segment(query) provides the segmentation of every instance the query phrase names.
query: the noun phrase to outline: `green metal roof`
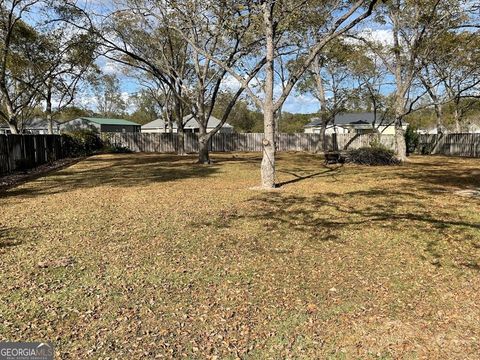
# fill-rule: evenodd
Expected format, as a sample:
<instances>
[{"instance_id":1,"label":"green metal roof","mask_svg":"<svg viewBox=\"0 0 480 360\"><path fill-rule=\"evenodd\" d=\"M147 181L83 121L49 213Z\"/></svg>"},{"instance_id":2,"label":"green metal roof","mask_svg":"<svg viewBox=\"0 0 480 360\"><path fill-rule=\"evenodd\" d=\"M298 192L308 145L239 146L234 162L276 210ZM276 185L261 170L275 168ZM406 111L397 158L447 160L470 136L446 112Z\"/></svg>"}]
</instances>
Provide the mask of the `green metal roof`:
<instances>
[{"instance_id":1,"label":"green metal roof","mask_svg":"<svg viewBox=\"0 0 480 360\"><path fill-rule=\"evenodd\" d=\"M135 125L140 126L140 124L128 120L122 119L102 118L84 117L80 118L83 119L96 123L100 125Z\"/></svg>"}]
</instances>

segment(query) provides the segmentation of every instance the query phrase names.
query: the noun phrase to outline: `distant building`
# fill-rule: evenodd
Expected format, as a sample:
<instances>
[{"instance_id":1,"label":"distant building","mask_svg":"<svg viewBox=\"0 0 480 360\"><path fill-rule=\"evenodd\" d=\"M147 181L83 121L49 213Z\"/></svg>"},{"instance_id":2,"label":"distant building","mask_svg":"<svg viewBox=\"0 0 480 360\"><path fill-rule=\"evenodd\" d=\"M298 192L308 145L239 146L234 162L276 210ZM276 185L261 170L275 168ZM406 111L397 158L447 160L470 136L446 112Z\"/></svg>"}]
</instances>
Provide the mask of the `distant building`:
<instances>
[{"instance_id":1,"label":"distant building","mask_svg":"<svg viewBox=\"0 0 480 360\"><path fill-rule=\"evenodd\" d=\"M435 127L424 128L422 129L418 129L415 131L419 134L425 134L432 135L441 133L445 134L449 133L448 129L447 128L443 126L439 129L439 128L435 126Z\"/></svg>"},{"instance_id":2,"label":"distant building","mask_svg":"<svg viewBox=\"0 0 480 360\"><path fill-rule=\"evenodd\" d=\"M133 133L140 132L141 125L132 121L121 119L100 118L86 117L83 117L75 119L60 124L60 129L62 132L66 132L78 130L83 129L89 129L101 133L108 132Z\"/></svg>"},{"instance_id":3,"label":"distant building","mask_svg":"<svg viewBox=\"0 0 480 360\"><path fill-rule=\"evenodd\" d=\"M468 125L468 132L471 133L479 134L480 132L480 125L478 124L472 123Z\"/></svg>"},{"instance_id":4,"label":"distant building","mask_svg":"<svg viewBox=\"0 0 480 360\"><path fill-rule=\"evenodd\" d=\"M141 129L142 133L171 133L169 132L177 133L178 129L177 125L174 121L172 124L172 132L168 127L168 123L162 119L158 119L153 121L142 126ZM199 132L199 127L198 122L194 119L192 115L188 115L183 118L184 128L185 132L195 133ZM210 132L222 122L220 120L210 115L207 125L207 132ZM218 132L223 133L229 133L233 132L233 126L227 123L224 123Z\"/></svg>"},{"instance_id":5,"label":"distant building","mask_svg":"<svg viewBox=\"0 0 480 360\"><path fill-rule=\"evenodd\" d=\"M357 134L371 133L375 130L386 135L395 135L395 127L393 121L383 120L377 118L377 121L374 125L375 119L373 112L368 112L366 113L342 113L335 116L334 124L328 124L326 128L326 134L346 134L350 133ZM322 122L320 118L313 118L310 123L304 126L304 133L321 133L322 126ZM408 124L404 123L402 127L405 131Z\"/></svg>"},{"instance_id":6,"label":"distant building","mask_svg":"<svg viewBox=\"0 0 480 360\"><path fill-rule=\"evenodd\" d=\"M20 134L48 134L48 122L46 119L38 118L33 118L33 119L22 122L18 124L18 129ZM11 132L9 126L4 123L0 123L0 134L10 134ZM53 120L53 133L56 134L60 133L60 124L56 121Z\"/></svg>"},{"instance_id":7,"label":"distant building","mask_svg":"<svg viewBox=\"0 0 480 360\"><path fill-rule=\"evenodd\" d=\"M439 128L435 126L436 127L421 128L416 130L417 134L422 134L435 135L440 133L445 134L461 133L480 134L480 125L479 125L475 123L469 123L466 125L458 132L454 130L450 130L445 127L446 126L441 126L439 130Z\"/></svg>"}]
</instances>

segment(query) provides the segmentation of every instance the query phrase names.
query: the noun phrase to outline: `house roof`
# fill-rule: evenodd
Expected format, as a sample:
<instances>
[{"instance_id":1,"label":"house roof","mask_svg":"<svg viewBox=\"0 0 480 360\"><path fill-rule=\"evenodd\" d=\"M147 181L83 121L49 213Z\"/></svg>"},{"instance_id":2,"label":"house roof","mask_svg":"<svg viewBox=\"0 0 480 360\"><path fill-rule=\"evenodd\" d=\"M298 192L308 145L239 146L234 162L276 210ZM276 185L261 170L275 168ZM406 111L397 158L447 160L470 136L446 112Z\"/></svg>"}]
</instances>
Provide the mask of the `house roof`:
<instances>
[{"instance_id":1,"label":"house roof","mask_svg":"<svg viewBox=\"0 0 480 360\"><path fill-rule=\"evenodd\" d=\"M26 129L44 129L48 128L48 123L47 119L37 118L33 118L33 119L25 121L22 126ZM53 124L54 127L59 125L58 121L52 120Z\"/></svg>"},{"instance_id":2,"label":"house roof","mask_svg":"<svg viewBox=\"0 0 480 360\"><path fill-rule=\"evenodd\" d=\"M80 119L86 120L100 125L135 125L140 126L140 124L136 123L135 122L123 119L104 118L84 117L79 118ZM76 120L78 119L73 119Z\"/></svg>"},{"instance_id":3,"label":"house roof","mask_svg":"<svg viewBox=\"0 0 480 360\"><path fill-rule=\"evenodd\" d=\"M142 124L142 129L150 129L165 128L165 121L162 119L160 118L145 124L143 126ZM174 124L173 127L176 128L176 124Z\"/></svg>"},{"instance_id":4,"label":"house roof","mask_svg":"<svg viewBox=\"0 0 480 360\"><path fill-rule=\"evenodd\" d=\"M162 129L166 128L166 122L160 118L153 121L142 126L142 129L157 129L161 128ZM195 129L199 128L198 122L194 118L191 114L184 117L183 120L185 129ZM221 121L213 116L210 116L207 124L207 128L215 128ZM223 126L225 128L230 128L232 127L229 123L224 123ZM176 122L172 122L172 129L177 129L177 125Z\"/></svg>"},{"instance_id":5,"label":"house roof","mask_svg":"<svg viewBox=\"0 0 480 360\"><path fill-rule=\"evenodd\" d=\"M365 112L361 113L343 113L335 115L334 125L350 125L359 126L370 125L374 123L375 117L373 112ZM313 118L311 122L304 127L314 127L321 126L321 118ZM381 119L381 116L377 115L377 123L380 123ZM389 124L388 120L384 122L385 125Z\"/></svg>"},{"instance_id":6,"label":"house roof","mask_svg":"<svg viewBox=\"0 0 480 360\"><path fill-rule=\"evenodd\" d=\"M46 119L38 118L32 118L18 124L20 129L28 130L32 130L47 129L48 127L48 122ZM8 124L4 122L0 122L0 128L9 128ZM53 126L55 127L59 125L58 121L53 120Z\"/></svg>"}]
</instances>

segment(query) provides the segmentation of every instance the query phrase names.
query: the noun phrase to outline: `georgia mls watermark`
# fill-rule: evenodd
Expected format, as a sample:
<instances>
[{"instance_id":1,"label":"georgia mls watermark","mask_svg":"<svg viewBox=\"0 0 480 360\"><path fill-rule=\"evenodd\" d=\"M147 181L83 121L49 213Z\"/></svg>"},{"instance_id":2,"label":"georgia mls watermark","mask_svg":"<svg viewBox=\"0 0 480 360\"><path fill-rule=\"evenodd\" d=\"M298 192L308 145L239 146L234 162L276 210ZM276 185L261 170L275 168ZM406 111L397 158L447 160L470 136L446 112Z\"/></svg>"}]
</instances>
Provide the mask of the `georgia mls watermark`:
<instances>
[{"instance_id":1,"label":"georgia mls watermark","mask_svg":"<svg viewBox=\"0 0 480 360\"><path fill-rule=\"evenodd\" d=\"M54 360L54 353L52 343L26 342L0 342L0 360Z\"/></svg>"}]
</instances>

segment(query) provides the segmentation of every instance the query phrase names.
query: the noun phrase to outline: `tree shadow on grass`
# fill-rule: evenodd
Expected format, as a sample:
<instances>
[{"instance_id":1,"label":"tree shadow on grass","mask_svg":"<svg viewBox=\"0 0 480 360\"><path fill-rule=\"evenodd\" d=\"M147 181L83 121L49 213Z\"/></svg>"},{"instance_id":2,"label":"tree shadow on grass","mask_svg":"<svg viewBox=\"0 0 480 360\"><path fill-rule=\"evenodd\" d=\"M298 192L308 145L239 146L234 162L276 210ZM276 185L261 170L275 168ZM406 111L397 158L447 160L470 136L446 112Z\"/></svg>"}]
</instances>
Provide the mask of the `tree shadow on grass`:
<instances>
[{"instance_id":1,"label":"tree shadow on grass","mask_svg":"<svg viewBox=\"0 0 480 360\"><path fill-rule=\"evenodd\" d=\"M284 193L274 193L262 194L252 197L243 211L233 211L229 213L222 213L208 220L204 225L220 228L241 227L243 222L250 223L255 222L267 233L286 237L300 235L311 245L322 242L334 242L346 244L350 241L346 233L364 232L363 236L367 237L372 228L383 229L384 234L395 234L408 238L423 233L429 236L417 240L423 242L425 253L430 255L421 260L430 261L444 257L451 257L450 252L459 246L465 249L472 249L466 253L474 254L476 246L480 243L480 224L464 220L454 209L429 209L430 194L420 194L415 191L375 188L374 189L341 193L317 193L310 196L295 195ZM473 258L456 259L457 266L480 270L478 262Z\"/></svg>"},{"instance_id":2,"label":"tree shadow on grass","mask_svg":"<svg viewBox=\"0 0 480 360\"><path fill-rule=\"evenodd\" d=\"M215 157L215 153L211 153L211 159L213 164L218 164L239 163L243 163L259 165L262 160L262 153L245 153L241 154L235 153L222 153L223 157Z\"/></svg>"},{"instance_id":3,"label":"tree shadow on grass","mask_svg":"<svg viewBox=\"0 0 480 360\"><path fill-rule=\"evenodd\" d=\"M29 186L13 188L9 190L0 192L0 198L16 196L27 197L32 197L40 195L61 193L79 189L85 189L103 186L119 188L138 186L144 186L154 183L160 183L192 178L203 178L211 176L218 172L218 168L214 165L210 166L199 165L194 163L196 157L182 157L174 155L144 154L128 154L124 155L116 155L98 156L87 158L75 166L51 173L37 180L37 184L33 184Z\"/></svg>"},{"instance_id":4,"label":"tree shadow on grass","mask_svg":"<svg viewBox=\"0 0 480 360\"><path fill-rule=\"evenodd\" d=\"M22 242L14 237L12 234L10 229L4 227L0 227L0 250L20 245Z\"/></svg>"},{"instance_id":5,"label":"tree shadow on grass","mask_svg":"<svg viewBox=\"0 0 480 360\"><path fill-rule=\"evenodd\" d=\"M425 184L429 186L433 185L443 187L472 188L480 188L480 159L449 158L441 157L435 158L436 161L432 161L427 156L417 163L409 163L407 168L399 173L402 178L407 180L411 180L413 184Z\"/></svg>"},{"instance_id":6,"label":"tree shadow on grass","mask_svg":"<svg viewBox=\"0 0 480 360\"><path fill-rule=\"evenodd\" d=\"M340 171L341 167L328 167L323 165L324 170L310 174L304 175L299 174L299 172L304 172L300 169L296 171L294 170L277 170L278 173L282 173L290 175L294 177L293 179L286 181L277 183L277 186L280 187L287 185L296 183L304 180L321 177L332 176L337 175Z\"/></svg>"}]
</instances>

